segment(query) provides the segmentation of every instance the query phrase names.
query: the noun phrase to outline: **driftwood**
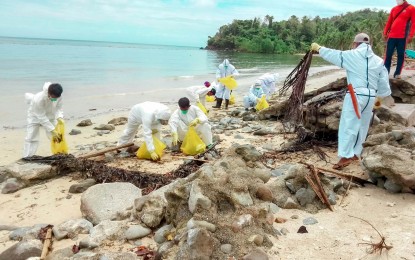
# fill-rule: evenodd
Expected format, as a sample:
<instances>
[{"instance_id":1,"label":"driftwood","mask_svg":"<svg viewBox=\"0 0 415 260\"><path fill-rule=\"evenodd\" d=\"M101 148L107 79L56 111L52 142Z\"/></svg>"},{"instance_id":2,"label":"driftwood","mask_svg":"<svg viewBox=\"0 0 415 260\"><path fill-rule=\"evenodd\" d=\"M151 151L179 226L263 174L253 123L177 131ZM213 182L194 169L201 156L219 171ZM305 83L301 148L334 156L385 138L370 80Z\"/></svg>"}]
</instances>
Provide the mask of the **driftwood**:
<instances>
[{"instance_id":1,"label":"driftwood","mask_svg":"<svg viewBox=\"0 0 415 260\"><path fill-rule=\"evenodd\" d=\"M191 160L205 162L209 162L208 160L193 158L182 156L171 156L174 158L182 159L187 160Z\"/></svg>"},{"instance_id":2,"label":"driftwood","mask_svg":"<svg viewBox=\"0 0 415 260\"><path fill-rule=\"evenodd\" d=\"M335 176L340 178L357 184L361 186L363 186L366 184L373 184L373 183L367 180L357 177L353 175L346 174L341 172L327 169L319 167L317 167L317 170L322 173L325 174Z\"/></svg>"},{"instance_id":3,"label":"driftwood","mask_svg":"<svg viewBox=\"0 0 415 260\"><path fill-rule=\"evenodd\" d=\"M306 165L312 174L313 175L309 176L306 175L306 180L307 180L314 191L323 203L332 211L334 211L328 199L320 180L317 171L313 165L307 163L301 162L302 164ZM314 180L310 177L312 176L314 179Z\"/></svg>"},{"instance_id":4,"label":"driftwood","mask_svg":"<svg viewBox=\"0 0 415 260\"><path fill-rule=\"evenodd\" d=\"M42 251L40 259L43 260L45 259L48 253L51 248L52 242L52 227L48 227L44 240L44 242Z\"/></svg>"},{"instance_id":5,"label":"driftwood","mask_svg":"<svg viewBox=\"0 0 415 260\"><path fill-rule=\"evenodd\" d=\"M78 158L82 158L85 159L99 156L109 152L114 151L125 148L129 147L134 145L134 143L126 143L128 144L120 145L120 146L103 149L99 151L84 155L79 156Z\"/></svg>"}]
</instances>

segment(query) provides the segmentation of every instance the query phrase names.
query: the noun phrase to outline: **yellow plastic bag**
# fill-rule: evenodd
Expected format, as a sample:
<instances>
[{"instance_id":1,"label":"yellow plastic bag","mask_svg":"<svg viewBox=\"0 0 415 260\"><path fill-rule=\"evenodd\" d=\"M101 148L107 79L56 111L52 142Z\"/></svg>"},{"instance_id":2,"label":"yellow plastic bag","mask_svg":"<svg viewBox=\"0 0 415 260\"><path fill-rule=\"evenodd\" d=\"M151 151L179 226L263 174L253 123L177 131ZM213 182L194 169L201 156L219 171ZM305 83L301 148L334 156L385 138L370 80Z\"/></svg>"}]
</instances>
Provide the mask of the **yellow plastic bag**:
<instances>
[{"instance_id":1,"label":"yellow plastic bag","mask_svg":"<svg viewBox=\"0 0 415 260\"><path fill-rule=\"evenodd\" d=\"M65 126L63 122L62 121L58 121L58 123L55 128L55 130L58 134L60 139L60 141L55 141L52 137L51 144L51 150L52 154L68 154L68 147L64 134L65 130Z\"/></svg>"},{"instance_id":2,"label":"yellow plastic bag","mask_svg":"<svg viewBox=\"0 0 415 260\"><path fill-rule=\"evenodd\" d=\"M198 135L194 127L189 127L189 129L184 139L180 149L184 154L189 155L196 155L201 153L205 151L206 150L206 146L205 144Z\"/></svg>"},{"instance_id":3,"label":"yellow plastic bag","mask_svg":"<svg viewBox=\"0 0 415 260\"><path fill-rule=\"evenodd\" d=\"M267 101L266 102L266 97L267 96L263 95L256 105L255 109L258 111L260 111L269 107L269 105Z\"/></svg>"},{"instance_id":4,"label":"yellow plastic bag","mask_svg":"<svg viewBox=\"0 0 415 260\"><path fill-rule=\"evenodd\" d=\"M233 76L226 76L228 77L224 77L217 80L224 85L225 85L225 87L231 90L232 90L236 89L238 84L237 83L235 79L234 80Z\"/></svg>"},{"instance_id":5,"label":"yellow plastic bag","mask_svg":"<svg viewBox=\"0 0 415 260\"><path fill-rule=\"evenodd\" d=\"M198 102L197 105L202 111L206 116L208 113L207 109L205 107L201 102Z\"/></svg>"},{"instance_id":6,"label":"yellow plastic bag","mask_svg":"<svg viewBox=\"0 0 415 260\"><path fill-rule=\"evenodd\" d=\"M206 102L214 102L215 100L215 96L209 96L207 94L205 98Z\"/></svg>"},{"instance_id":7,"label":"yellow plastic bag","mask_svg":"<svg viewBox=\"0 0 415 260\"><path fill-rule=\"evenodd\" d=\"M151 137L153 138L153 142L155 149L156 154L161 158L164 152L164 150L166 147L167 146L154 135ZM146 143L144 142L140 147L137 152L136 154L139 159L152 159L149 151L148 151Z\"/></svg>"},{"instance_id":8,"label":"yellow plastic bag","mask_svg":"<svg viewBox=\"0 0 415 260\"><path fill-rule=\"evenodd\" d=\"M231 93L229 102L231 105L235 104L235 96L236 95L232 94Z\"/></svg>"}]
</instances>

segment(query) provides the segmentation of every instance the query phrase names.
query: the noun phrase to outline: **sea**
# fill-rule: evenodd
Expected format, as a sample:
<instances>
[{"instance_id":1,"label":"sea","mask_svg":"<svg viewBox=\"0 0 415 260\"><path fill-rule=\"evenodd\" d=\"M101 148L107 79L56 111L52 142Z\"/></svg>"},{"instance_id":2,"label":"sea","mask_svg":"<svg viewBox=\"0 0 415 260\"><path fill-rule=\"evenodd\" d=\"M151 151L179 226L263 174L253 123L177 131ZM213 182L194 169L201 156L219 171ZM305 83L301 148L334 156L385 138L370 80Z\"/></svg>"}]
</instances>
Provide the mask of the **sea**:
<instances>
[{"instance_id":1,"label":"sea","mask_svg":"<svg viewBox=\"0 0 415 260\"><path fill-rule=\"evenodd\" d=\"M205 81L214 81L216 68L224 59L228 59L238 70L240 74L239 79L254 79L265 72L280 73L281 82L301 59L301 55L264 54L206 50L196 47L161 45L153 45L134 43L106 42L70 40L21 38L0 37L0 127L5 129L24 127L27 107L24 103L24 92L36 93L42 90L43 83L48 81L60 83L64 90L63 94L66 114L69 118L80 118L91 111L104 112L108 110L125 109L145 100L169 102L173 102L172 97L180 96L186 87L193 85L201 85ZM312 67L323 67L329 65L320 58L314 58Z\"/></svg>"}]
</instances>

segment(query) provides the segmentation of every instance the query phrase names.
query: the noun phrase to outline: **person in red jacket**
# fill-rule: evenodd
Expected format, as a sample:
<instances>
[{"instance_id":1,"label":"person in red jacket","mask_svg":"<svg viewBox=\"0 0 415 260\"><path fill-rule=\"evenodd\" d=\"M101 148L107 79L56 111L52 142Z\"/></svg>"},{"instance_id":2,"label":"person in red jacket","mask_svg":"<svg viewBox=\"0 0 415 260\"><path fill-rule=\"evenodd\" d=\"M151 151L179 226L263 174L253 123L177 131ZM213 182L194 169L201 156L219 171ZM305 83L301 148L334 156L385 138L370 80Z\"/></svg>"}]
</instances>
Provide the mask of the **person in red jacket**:
<instances>
[{"instance_id":1,"label":"person in red jacket","mask_svg":"<svg viewBox=\"0 0 415 260\"><path fill-rule=\"evenodd\" d=\"M384 29L383 36L387 42L386 53L385 57L384 64L388 71L390 73L391 62L392 56L396 47L398 59L396 70L394 73L394 78L400 78L400 76L404 61L404 56L406 44L411 42L413 38L415 31L415 25L412 24L415 23L415 7L411 5L405 0L396 0L397 4L391 11L387 22Z\"/></svg>"}]
</instances>

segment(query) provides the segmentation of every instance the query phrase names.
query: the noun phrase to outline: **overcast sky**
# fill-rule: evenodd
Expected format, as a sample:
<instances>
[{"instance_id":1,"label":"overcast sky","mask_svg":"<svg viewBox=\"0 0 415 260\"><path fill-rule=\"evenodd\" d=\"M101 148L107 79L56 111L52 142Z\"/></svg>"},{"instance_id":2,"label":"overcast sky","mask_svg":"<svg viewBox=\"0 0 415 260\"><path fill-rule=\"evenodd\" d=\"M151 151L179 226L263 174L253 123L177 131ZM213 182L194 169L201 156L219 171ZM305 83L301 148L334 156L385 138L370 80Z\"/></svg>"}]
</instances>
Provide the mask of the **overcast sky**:
<instances>
[{"instance_id":1,"label":"overcast sky","mask_svg":"<svg viewBox=\"0 0 415 260\"><path fill-rule=\"evenodd\" d=\"M266 14L274 16L274 20L283 20L295 15L299 17L310 16L330 17L334 15L366 8L373 8L389 10L396 4L395 0L264 0L232 0L228 1L214 0L0 0L0 36L43 38L106 41L204 47L209 36L213 36L221 25L231 23L233 19L252 19L257 16L263 18Z\"/></svg>"}]
</instances>

